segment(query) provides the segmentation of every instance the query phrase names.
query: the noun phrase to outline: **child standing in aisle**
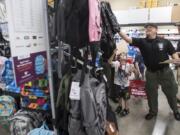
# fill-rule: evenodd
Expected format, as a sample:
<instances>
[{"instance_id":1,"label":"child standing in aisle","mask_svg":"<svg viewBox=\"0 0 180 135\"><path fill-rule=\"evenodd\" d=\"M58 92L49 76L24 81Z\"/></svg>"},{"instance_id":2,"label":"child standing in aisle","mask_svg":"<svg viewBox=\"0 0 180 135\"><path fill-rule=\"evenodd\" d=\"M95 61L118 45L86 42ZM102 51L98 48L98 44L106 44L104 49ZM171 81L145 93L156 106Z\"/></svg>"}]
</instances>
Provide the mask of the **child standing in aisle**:
<instances>
[{"instance_id":1,"label":"child standing in aisle","mask_svg":"<svg viewBox=\"0 0 180 135\"><path fill-rule=\"evenodd\" d=\"M115 68L114 85L114 89L116 93L119 104L116 110L117 113L121 116L125 116L129 114L129 110L128 101L130 99L130 95L128 90L129 86L129 81L130 77L132 74L133 69L132 65L128 64L126 61L126 53L120 53L119 55L116 56L116 55L117 50L118 49L114 50L113 54L109 60L108 62ZM124 100L124 110L122 104ZM116 57L116 60L113 61L115 55Z\"/></svg>"}]
</instances>

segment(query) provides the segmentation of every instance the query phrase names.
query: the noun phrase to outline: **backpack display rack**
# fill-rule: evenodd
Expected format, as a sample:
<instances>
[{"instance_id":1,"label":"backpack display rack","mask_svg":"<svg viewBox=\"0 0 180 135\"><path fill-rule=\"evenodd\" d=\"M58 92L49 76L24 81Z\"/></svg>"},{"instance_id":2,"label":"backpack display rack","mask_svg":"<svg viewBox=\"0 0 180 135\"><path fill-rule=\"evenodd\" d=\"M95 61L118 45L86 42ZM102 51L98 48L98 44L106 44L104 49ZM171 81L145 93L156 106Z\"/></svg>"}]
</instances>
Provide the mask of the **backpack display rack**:
<instances>
[{"instance_id":1,"label":"backpack display rack","mask_svg":"<svg viewBox=\"0 0 180 135\"><path fill-rule=\"evenodd\" d=\"M94 71L93 67L88 64L87 65L86 59L84 62L81 60L71 55L70 53L63 50L63 54L66 56L71 57L71 59L79 64L84 67L83 69L79 70L78 68L77 74L73 75L69 71L65 74L61 80L58 94L58 98L56 101L56 108L63 108L60 110L64 110L62 115L62 111L57 114L61 116L61 120L56 119L59 121L62 121L61 127L57 127L60 129L62 128L67 131L67 127L68 127L69 135L74 135L75 133L79 135L90 135L92 134L97 135L101 135L105 134L106 130L106 122L107 114L111 111L107 112L107 103L106 84L106 79L107 80L103 74L102 76L103 82L98 82L100 81L90 76L90 74L84 73L84 77L80 72L84 72L84 69L85 68L90 71ZM66 98L69 98L71 82L72 81L80 82L80 101L76 100L68 99ZM110 122L117 124L117 122L115 117L113 118L109 118ZM62 46L61 48L52 49L50 50L54 52L59 51L64 48ZM60 45L65 46L69 46L70 45L63 43L61 40ZM100 68L95 71L99 72L103 70L102 66ZM115 115L116 114L111 113L111 115ZM108 109L112 109L109 106ZM117 125L115 129L118 129ZM68 126L66 126L67 122ZM82 82L80 81L85 80ZM71 77L74 76L73 78Z\"/></svg>"},{"instance_id":2,"label":"backpack display rack","mask_svg":"<svg viewBox=\"0 0 180 135\"><path fill-rule=\"evenodd\" d=\"M55 36L57 40L59 47L56 49L61 50L62 45L66 45L64 42L71 44L72 45L68 45L71 51L67 51L67 48L59 53L60 57L62 52L68 57L70 62L73 60L80 64L83 67L80 82L80 91L82 91L80 94L80 101L74 103L77 105L81 104L79 107L81 111L80 113L80 117L75 118L76 120L80 120L80 125L79 125L83 132L77 134L88 135L104 135L106 131L107 108L108 104L106 90L106 78L105 80L102 70L104 69L101 67L96 69L94 68L96 64L99 65L99 56L96 60L93 54L91 64L87 63L87 61L78 57L74 53L82 47L86 47L89 42L88 36L88 32L82 31L78 31L82 29L87 30L85 25L88 25L88 19L87 12L80 12L89 8L83 8L87 6L88 1L81 1L81 4L73 2L75 4L72 9L76 10L76 12L72 12L68 17L70 17L68 23L64 23L68 26L66 30L69 31L60 31L60 32L72 34L67 37L71 42L62 41ZM54 101L56 101L54 97L53 84L51 69L51 57L48 52L48 69L51 71L48 74L49 84L45 85L50 89L50 92L40 86L38 90L38 87L36 90L32 88L32 85L26 84L21 87L21 106L26 109L43 110L50 110L45 104L51 104L52 118L55 134L57 134L57 128L54 126L56 118ZM39 128L44 120L42 114L37 111L31 111L22 109L24 110L20 110L10 118L11 123L10 130L12 135L27 135L31 130L35 128ZM107 53L103 58L105 59L110 56L112 52L115 48L115 43L113 39L113 34L118 31L120 28L108 2L105 1L101 3L104 22L104 30L107 28L107 31L104 31L103 40L100 46L106 50L102 50ZM63 117L65 123L63 123L64 125L69 124L68 119L73 123L74 117L73 117L76 113L71 110L63 113L67 113L67 117ZM58 105L65 107L68 109L75 109L73 108L69 108L69 93L67 94L65 93L68 98L64 101L65 103ZM69 69L65 66L64 68L62 65L64 61L59 61L58 70L63 69L65 72ZM74 26L73 29L70 27L73 22L78 25L78 30ZM100 77L94 76L96 71L96 73L100 74ZM61 82L61 87L64 87L64 83L67 81ZM63 77L63 73L58 72L59 76ZM67 131L74 126L69 126L69 128L65 127ZM72 75L69 79L71 84ZM57 1L61 2L63 1L55 0L55 2L58 3ZM79 15L83 18L75 18L79 16ZM84 22L79 26L79 22ZM49 47L48 47L47 51L51 51ZM60 103L62 100L60 94ZM63 4L59 6L63 7ZM71 65L71 63L65 63ZM59 5L57 4L56 9ZM63 8L59 9L62 11ZM61 21L65 20L59 19ZM77 33L81 36L75 34ZM61 36L65 37L62 35L57 35ZM74 104L72 99L72 104ZM77 125L74 123L75 127ZM54 19L57 21L57 18ZM46 8L43 10L47 10ZM96 52L94 52L96 56ZM50 96L46 95L50 94ZM81 8L79 9L75 8ZM89 70L89 72L86 71Z\"/></svg>"},{"instance_id":3,"label":"backpack display rack","mask_svg":"<svg viewBox=\"0 0 180 135\"><path fill-rule=\"evenodd\" d=\"M5 71L1 78L4 81L2 82L6 85L0 85L0 129L2 134L4 133L3 131L12 135L27 135L29 131L35 128L39 128L45 120L45 118L48 114L48 118L46 118L48 124L50 124L50 128L52 129L52 122L53 120L51 118L55 119L53 103L49 101L54 99L53 94L52 81L50 75L51 77L51 63L50 65L48 61L48 68L50 71L47 76L46 79L40 79L37 85L36 84L36 91L34 86L26 84L21 87L21 94L20 91L20 87L15 87L14 75L13 71L9 72L10 70ZM9 63L10 64L11 60L10 56L11 56L9 45L9 41L4 40L2 33L0 31L0 50L1 48L0 55L2 56L6 56ZM15 98L13 102L6 102L1 100L1 95L5 95L11 96ZM36 60L36 64L39 64L37 68L41 67L41 66L37 58ZM49 61L51 61L49 53L47 55ZM6 112L7 116L3 115L2 117L1 114L5 114ZM37 74L41 73L39 69ZM49 48L47 47L47 51L49 51ZM13 73L9 75L8 73ZM16 113L17 109L19 111ZM51 104L51 109L50 106L50 102ZM23 110L19 110L21 108ZM56 134L56 130L54 130L55 132ZM47 41L48 43L48 38Z\"/></svg>"},{"instance_id":4,"label":"backpack display rack","mask_svg":"<svg viewBox=\"0 0 180 135\"><path fill-rule=\"evenodd\" d=\"M55 12L55 20L50 24L54 23L54 27L55 28L51 27L51 33L54 29L55 33L53 39L57 40L51 42L51 55L55 56L58 60L53 59L52 62L57 64L53 67L55 76L59 75L55 81L55 83L60 81L58 91L59 92L55 91L57 98L53 99L56 103L56 128L61 131L65 131L65 135L75 135L73 134L82 135L105 135L106 129L106 120L115 123L117 130L118 128L117 123L115 115L112 111L110 106L107 100L107 82L102 81L104 76L103 72L102 63L107 61L116 47L115 42L113 37L115 33L119 31L120 27L115 16L112 11L109 3L105 1L99 3L103 27L102 30L102 35L100 43L89 43L88 31L88 0L75 2L66 0L55 0L54 10ZM89 70L89 74L88 72L83 73L81 78L74 81L79 81L81 85L79 86L80 92L80 100L74 100L69 98L71 91L71 87L74 76L72 73L72 66L74 66L74 63L79 63L77 70ZM84 52L84 47L86 50L90 50L91 55L88 55L88 51ZM98 57L97 52L101 52L102 56ZM87 62L86 56L89 56L89 61ZM111 116L107 117L108 113L111 112ZM95 76L97 72L100 76ZM87 55L82 55L84 53Z\"/></svg>"}]
</instances>

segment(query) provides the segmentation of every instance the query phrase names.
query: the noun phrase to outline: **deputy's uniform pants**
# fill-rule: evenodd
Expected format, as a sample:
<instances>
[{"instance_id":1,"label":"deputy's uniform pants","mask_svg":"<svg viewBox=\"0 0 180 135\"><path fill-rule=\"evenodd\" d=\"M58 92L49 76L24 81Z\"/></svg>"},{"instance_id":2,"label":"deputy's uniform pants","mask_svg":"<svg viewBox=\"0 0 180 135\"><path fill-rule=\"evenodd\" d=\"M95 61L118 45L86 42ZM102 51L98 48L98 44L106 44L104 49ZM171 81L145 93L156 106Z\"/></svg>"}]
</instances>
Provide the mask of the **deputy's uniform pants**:
<instances>
[{"instance_id":1,"label":"deputy's uniform pants","mask_svg":"<svg viewBox=\"0 0 180 135\"><path fill-rule=\"evenodd\" d=\"M157 114L158 110L158 86L161 85L162 90L166 96L169 104L171 108L174 112L176 112L178 111L177 104L176 93L177 95L178 88L173 72L169 67L167 67L163 69L155 72L152 72L148 70L146 72L146 89L148 102L149 108L150 113Z\"/></svg>"}]
</instances>

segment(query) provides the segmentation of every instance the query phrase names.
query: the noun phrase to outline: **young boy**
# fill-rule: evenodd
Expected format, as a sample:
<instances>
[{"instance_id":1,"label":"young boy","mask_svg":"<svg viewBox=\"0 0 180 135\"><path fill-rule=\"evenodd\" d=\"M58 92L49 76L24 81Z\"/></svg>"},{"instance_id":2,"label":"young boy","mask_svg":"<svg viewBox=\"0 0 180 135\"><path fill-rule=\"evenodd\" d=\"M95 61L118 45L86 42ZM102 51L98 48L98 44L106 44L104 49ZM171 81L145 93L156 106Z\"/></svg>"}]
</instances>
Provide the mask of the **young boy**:
<instances>
[{"instance_id":1,"label":"young boy","mask_svg":"<svg viewBox=\"0 0 180 135\"><path fill-rule=\"evenodd\" d=\"M108 62L115 68L114 83L114 89L116 92L117 98L119 102L119 106L117 107L116 112L121 116L125 116L129 114L129 110L128 101L130 99L130 95L128 91L129 83L129 78L131 75L133 70L131 65L126 62L126 53L122 53L117 56L116 58L117 59L113 61L114 56L115 57L117 51L116 49L111 57ZM122 103L124 100L124 108L123 110Z\"/></svg>"}]
</instances>

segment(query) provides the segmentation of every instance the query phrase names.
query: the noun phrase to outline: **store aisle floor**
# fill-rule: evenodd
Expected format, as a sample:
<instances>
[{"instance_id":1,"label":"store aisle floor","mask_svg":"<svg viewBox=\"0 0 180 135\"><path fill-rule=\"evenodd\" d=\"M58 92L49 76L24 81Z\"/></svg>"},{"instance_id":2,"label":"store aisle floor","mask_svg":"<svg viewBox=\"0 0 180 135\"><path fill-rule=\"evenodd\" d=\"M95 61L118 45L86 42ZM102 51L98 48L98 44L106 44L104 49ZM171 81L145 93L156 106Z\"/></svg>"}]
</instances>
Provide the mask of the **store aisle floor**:
<instances>
[{"instance_id":1,"label":"store aisle floor","mask_svg":"<svg viewBox=\"0 0 180 135\"><path fill-rule=\"evenodd\" d=\"M0 127L0 135L10 135L10 133L2 127Z\"/></svg>"},{"instance_id":2,"label":"store aisle floor","mask_svg":"<svg viewBox=\"0 0 180 135\"><path fill-rule=\"evenodd\" d=\"M159 113L157 117L157 119L155 119L148 121L145 120L144 117L148 111L147 102L147 100L145 99L140 99L133 97L131 98L130 103L130 114L126 117L121 118L118 116L117 115L119 125L120 135L180 135L180 122L179 122L174 119L172 111L170 109L166 99L163 93L159 90ZM0 127L0 135L10 135L10 134ZM117 104L110 102L113 108L114 111L117 105Z\"/></svg>"},{"instance_id":3,"label":"store aisle floor","mask_svg":"<svg viewBox=\"0 0 180 135\"><path fill-rule=\"evenodd\" d=\"M144 118L147 112L148 112L147 101L146 99L140 99L133 97L131 98L130 103L130 113L128 116L121 118L118 116L117 115L119 125L120 135L179 135L180 133L180 122L179 122L175 120L172 112L170 109L166 99L164 95L160 89L159 92L159 112L157 118L149 121L146 121ZM117 105L117 104L111 102L111 103L112 104L114 111Z\"/></svg>"}]
</instances>

